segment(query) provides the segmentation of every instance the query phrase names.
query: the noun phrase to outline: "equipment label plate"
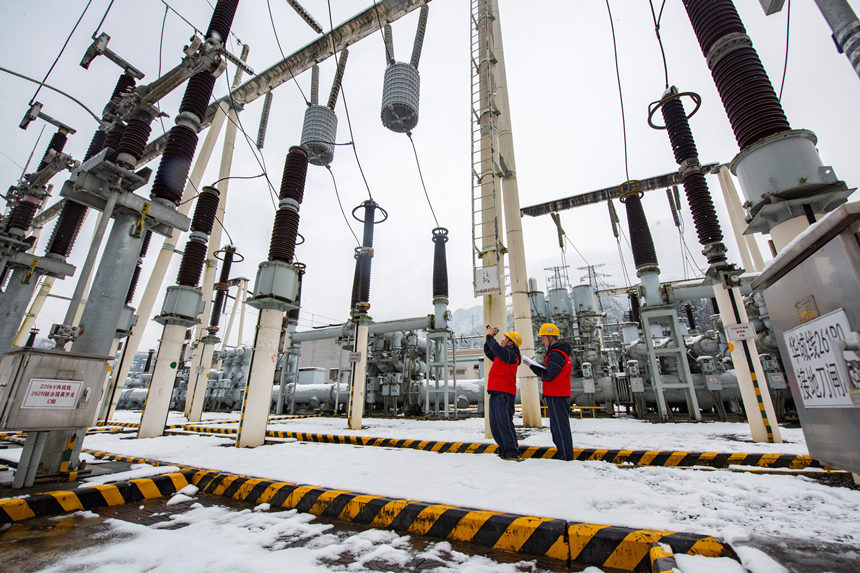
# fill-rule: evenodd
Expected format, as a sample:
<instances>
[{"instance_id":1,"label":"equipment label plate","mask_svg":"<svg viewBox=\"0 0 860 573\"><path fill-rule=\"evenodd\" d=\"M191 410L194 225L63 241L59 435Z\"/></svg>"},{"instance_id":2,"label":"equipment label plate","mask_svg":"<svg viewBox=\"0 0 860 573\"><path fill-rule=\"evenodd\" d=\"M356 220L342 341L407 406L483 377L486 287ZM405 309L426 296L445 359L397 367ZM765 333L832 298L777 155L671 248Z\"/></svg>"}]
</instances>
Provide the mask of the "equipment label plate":
<instances>
[{"instance_id":1,"label":"equipment label plate","mask_svg":"<svg viewBox=\"0 0 860 573\"><path fill-rule=\"evenodd\" d=\"M351 363L355 363L360 362L361 358L361 352L354 352L349 354L349 362Z\"/></svg>"},{"instance_id":2,"label":"equipment label plate","mask_svg":"<svg viewBox=\"0 0 860 573\"><path fill-rule=\"evenodd\" d=\"M50 379L31 378L21 407L23 409L45 408L52 409L75 409L79 394L83 385L82 381L74 381Z\"/></svg>"},{"instance_id":3,"label":"equipment label plate","mask_svg":"<svg viewBox=\"0 0 860 573\"><path fill-rule=\"evenodd\" d=\"M783 334L791 365L797 381L802 401L807 408L824 407L853 407L850 391L851 382L837 341L844 339L851 330L847 315L842 308L788 330Z\"/></svg>"},{"instance_id":4,"label":"equipment label plate","mask_svg":"<svg viewBox=\"0 0 860 573\"><path fill-rule=\"evenodd\" d=\"M755 338L755 330L751 323L742 323L738 324L725 326L725 331L727 339L731 342L742 340L747 340Z\"/></svg>"},{"instance_id":5,"label":"equipment label plate","mask_svg":"<svg viewBox=\"0 0 860 573\"><path fill-rule=\"evenodd\" d=\"M474 291L475 297L500 293L500 286L498 276L498 266L490 266L476 269L475 268Z\"/></svg>"},{"instance_id":6,"label":"equipment label plate","mask_svg":"<svg viewBox=\"0 0 860 573\"><path fill-rule=\"evenodd\" d=\"M642 393L645 391L643 379L640 377L630 377L630 383L631 391L634 393Z\"/></svg>"}]
</instances>

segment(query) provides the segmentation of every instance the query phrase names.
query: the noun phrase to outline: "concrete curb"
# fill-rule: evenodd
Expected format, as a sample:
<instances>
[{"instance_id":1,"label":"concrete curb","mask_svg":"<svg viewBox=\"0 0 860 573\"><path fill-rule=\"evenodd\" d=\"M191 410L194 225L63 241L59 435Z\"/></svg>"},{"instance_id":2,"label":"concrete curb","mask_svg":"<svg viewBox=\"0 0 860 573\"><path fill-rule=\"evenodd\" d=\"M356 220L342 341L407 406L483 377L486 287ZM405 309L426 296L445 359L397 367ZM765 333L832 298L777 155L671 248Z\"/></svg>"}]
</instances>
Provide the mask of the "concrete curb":
<instances>
[{"instance_id":1,"label":"concrete curb","mask_svg":"<svg viewBox=\"0 0 860 573\"><path fill-rule=\"evenodd\" d=\"M178 472L147 478L143 478L112 484L86 486L72 490L53 491L42 494L17 498L0 499L0 524L15 522L32 518L50 516L68 512L114 506L172 495L190 484L189 479L193 472Z\"/></svg>"}]
</instances>

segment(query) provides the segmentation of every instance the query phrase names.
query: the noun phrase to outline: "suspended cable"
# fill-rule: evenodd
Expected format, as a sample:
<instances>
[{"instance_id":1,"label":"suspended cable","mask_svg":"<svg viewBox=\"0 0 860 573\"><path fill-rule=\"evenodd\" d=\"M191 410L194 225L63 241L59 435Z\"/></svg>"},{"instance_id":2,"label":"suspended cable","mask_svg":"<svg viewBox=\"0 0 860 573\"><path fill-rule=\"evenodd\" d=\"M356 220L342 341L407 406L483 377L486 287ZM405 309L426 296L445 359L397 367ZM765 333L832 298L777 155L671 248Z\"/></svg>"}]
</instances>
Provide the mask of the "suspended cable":
<instances>
[{"instance_id":1,"label":"suspended cable","mask_svg":"<svg viewBox=\"0 0 860 573\"><path fill-rule=\"evenodd\" d=\"M655 15L655 12L652 0L649 0L649 3L656 36L659 46L662 58L665 83L665 88L669 87L668 73L667 66L667 62L665 53L660 32L660 22L662 17L663 9L665 8L666 0L663 0L659 13L659 16Z\"/></svg>"},{"instance_id":2,"label":"suspended cable","mask_svg":"<svg viewBox=\"0 0 860 573\"><path fill-rule=\"evenodd\" d=\"M331 176L336 197L340 210L345 221L350 231L355 239L358 246L361 246L361 243L358 239L349 222L349 220L345 213L339 194L334 174L329 164L324 166L329 172Z\"/></svg>"},{"instance_id":3,"label":"suspended cable","mask_svg":"<svg viewBox=\"0 0 860 573\"><path fill-rule=\"evenodd\" d=\"M187 24L194 29L197 34L203 35L203 33L187 19L164 0L160 0L169 10L173 12L181 19Z\"/></svg>"},{"instance_id":4,"label":"suspended cable","mask_svg":"<svg viewBox=\"0 0 860 573\"><path fill-rule=\"evenodd\" d=\"M621 109L621 114L623 133L624 153L625 175L627 180L629 180L627 137L626 122L624 108L623 97L620 76L620 72L618 60L616 38L614 26L609 0L605 0L606 7L608 12L612 35L614 58L619 97Z\"/></svg>"},{"instance_id":5,"label":"suspended cable","mask_svg":"<svg viewBox=\"0 0 860 573\"><path fill-rule=\"evenodd\" d=\"M95 31L92 34L91 39L95 40L101 27L105 20L115 0L111 0Z\"/></svg>"},{"instance_id":6,"label":"suspended cable","mask_svg":"<svg viewBox=\"0 0 860 573\"><path fill-rule=\"evenodd\" d=\"M166 20L168 13L168 8L166 4L161 28L159 44L158 72L158 78L160 79L162 75L162 61L163 43ZM160 101L156 101L156 108L159 113L159 119L164 135L168 131L166 130L160 108Z\"/></svg>"},{"instance_id":7,"label":"suspended cable","mask_svg":"<svg viewBox=\"0 0 860 573\"><path fill-rule=\"evenodd\" d=\"M350 138L357 165L368 192L368 198L373 202L373 197L370 188L360 161L358 155L356 141L354 136L346 98L345 89L341 85L341 98L345 112ZM336 53L336 49L333 32L334 31L333 20L331 9L331 1L327 0L328 13L330 26L330 32L329 36L331 43L333 53Z\"/></svg>"},{"instance_id":8,"label":"suspended cable","mask_svg":"<svg viewBox=\"0 0 860 573\"><path fill-rule=\"evenodd\" d=\"M40 87L44 87L56 92L66 97L79 105L88 113L101 125L101 118L98 116L79 100L69 94L42 81L37 80L11 70L4 67L0 67L0 71L5 72L23 79L40 85ZM32 106L32 100L30 104Z\"/></svg>"},{"instance_id":9,"label":"suspended cable","mask_svg":"<svg viewBox=\"0 0 860 573\"><path fill-rule=\"evenodd\" d=\"M33 157L35 153L37 147L44 133L46 127L43 123L41 129L36 141L28 157L28 159L25 165L22 169L22 172L18 180L19 185L22 182L27 170L28 170Z\"/></svg>"},{"instance_id":10,"label":"suspended cable","mask_svg":"<svg viewBox=\"0 0 860 573\"><path fill-rule=\"evenodd\" d=\"M286 62L286 57L282 49L277 32L270 4L270 0L266 0L270 20L277 45L282 57L282 61ZM307 106L312 105L305 95L300 85L297 81L292 71L288 65L287 69L296 86L299 90Z\"/></svg>"},{"instance_id":11,"label":"suspended cable","mask_svg":"<svg viewBox=\"0 0 860 573\"><path fill-rule=\"evenodd\" d=\"M77 28L87 11L93 0L89 0L83 10L69 35L65 41L61 49L42 81L43 82L36 82L40 84L27 106L31 106L33 104L42 86L50 87L45 84L45 83L64 51Z\"/></svg>"},{"instance_id":12,"label":"suspended cable","mask_svg":"<svg viewBox=\"0 0 860 573\"><path fill-rule=\"evenodd\" d=\"M265 173L261 173L253 176L230 176L221 178L212 183L211 186L215 186L220 182L225 180L236 179L245 179L245 180L258 178L266 175Z\"/></svg>"},{"instance_id":13,"label":"suspended cable","mask_svg":"<svg viewBox=\"0 0 860 573\"><path fill-rule=\"evenodd\" d=\"M786 76L789 53L790 29L790 22L791 0L787 0L787 6L786 11L787 15L786 20L786 29L785 52L783 72L778 96L778 100L781 101Z\"/></svg>"},{"instance_id":14,"label":"suspended cable","mask_svg":"<svg viewBox=\"0 0 860 573\"><path fill-rule=\"evenodd\" d=\"M405 132L411 143L417 166L419 175L426 199L437 228L440 226L431 202L429 196L424 180L418 155L416 147L410 131Z\"/></svg>"}]
</instances>

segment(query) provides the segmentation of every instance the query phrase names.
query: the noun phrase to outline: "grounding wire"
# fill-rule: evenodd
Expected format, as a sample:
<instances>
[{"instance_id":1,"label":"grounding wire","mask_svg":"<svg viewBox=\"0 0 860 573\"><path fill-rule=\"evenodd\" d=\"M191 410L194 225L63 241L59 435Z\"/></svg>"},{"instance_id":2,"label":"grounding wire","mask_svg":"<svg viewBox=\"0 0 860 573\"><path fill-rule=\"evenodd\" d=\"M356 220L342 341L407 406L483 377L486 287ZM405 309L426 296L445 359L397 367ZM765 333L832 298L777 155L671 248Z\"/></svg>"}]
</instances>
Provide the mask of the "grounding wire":
<instances>
[{"instance_id":1,"label":"grounding wire","mask_svg":"<svg viewBox=\"0 0 860 573\"><path fill-rule=\"evenodd\" d=\"M26 80L40 85L40 87L45 87L62 95L72 100L80 106L94 118L95 118L99 125L102 125L102 120L84 104L78 99L63 91L43 82L45 81L40 81L19 73L13 71L4 67L0 67L0 71L2 71Z\"/></svg>"},{"instance_id":2,"label":"grounding wire","mask_svg":"<svg viewBox=\"0 0 860 573\"><path fill-rule=\"evenodd\" d=\"M282 49L276 29L270 3L270 0L266 0L270 20L278 48L282 56L282 59L285 63L287 59ZM311 105L289 66L287 66L287 70L301 94L303 99L305 100L306 105L310 106Z\"/></svg>"},{"instance_id":3,"label":"grounding wire","mask_svg":"<svg viewBox=\"0 0 860 573\"><path fill-rule=\"evenodd\" d=\"M5 157L16 166L19 168L26 170L26 167L21 166L17 161L3 151L0 151L0 155L2 155Z\"/></svg>"},{"instance_id":4,"label":"grounding wire","mask_svg":"<svg viewBox=\"0 0 860 573\"><path fill-rule=\"evenodd\" d=\"M373 201L371 190L358 156L356 141L354 136L345 92L345 88L341 84L341 98L345 112L349 132L353 150L358 168L367 189L369 199ZM327 4L330 27L331 31L329 35L333 53L336 53L333 33L334 29L331 8L331 1L327 0Z\"/></svg>"},{"instance_id":5,"label":"grounding wire","mask_svg":"<svg viewBox=\"0 0 860 573\"><path fill-rule=\"evenodd\" d=\"M356 235L350 223L348 218L345 213L339 194L337 186L335 176L329 164L325 166L329 172L331 176L336 197L339 207L347 226L354 237L358 246L362 246Z\"/></svg>"},{"instance_id":6,"label":"grounding wire","mask_svg":"<svg viewBox=\"0 0 860 573\"><path fill-rule=\"evenodd\" d=\"M618 92L620 103L623 134L625 174L628 181L629 179L627 137L626 122L624 108L623 97L618 59L615 30L610 7L609 0L605 0L607 10L612 34L613 49L616 75L618 87Z\"/></svg>"},{"instance_id":7,"label":"grounding wire","mask_svg":"<svg viewBox=\"0 0 860 573\"><path fill-rule=\"evenodd\" d=\"M42 81L31 99L28 104L29 107L33 104L40 90L43 85L47 86L44 82L46 81L59 60L73 35L92 2L92 0L89 0L83 10L69 35L65 41L61 49Z\"/></svg>"},{"instance_id":8,"label":"grounding wire","mask_svg":"<svg viewBox=\"0 0 860 573\"><path fill-rule=\"evenodd\" d=\"M405 132L411 143L420 179L428 205L435 222L437 228L440 226L431 202L427 188L424 180L422 171L416 147L410 130Z\"/></svg>"},{"instance_id":9,"label":"grounding wire","mask_svg":"<svg viewBox=\"0 0 860 573\"><path fill-rule=\"evenodd\" d=\"M778 96L778 100L781 101L785 81L786 77L789 53L790 29L790 22L791 0L787 0L787 6L786 11L787 15L786 20L786 29L785 52L783 72Z\"/></svg>"},{"instance_id":10,"label":"grounding wire","mask_svg":"<svg viewBox=\"0 0 860 573\"><path fill-rule=\"evenodd\" d=\"M111 0L107 7L104 14L101 19L96 29L92 34L91 39L95 40L101 27L105 20L115 0Z\"/></svg>"},{"instance_id":11,"label":"grounding wire","mask_svg":"<svg viewBox=\"0 0 860 573\"><path fill-rule=\"evenodd\" d=\"M181 19L195 30L195 32L202 35L203 33L187 19L175 9L171 6L164 0L160 0L169 10L173 12Z\"/></svg>"},{"instance_id":12,"label":"grounding wire","mask_svg":"<svg viewBox=\"0 0 860 573\"><path fill-rule=\"evenodd\" d=\"M669 85L666 55L664 49L660 32L660 22L662 18L663 9L665 8L666 0L663 0L658 16L655 13L654 6L652 0L649 0L649 3L656 36L659 46L662 58L665 83L665 88L668 89Z\"/></svg>"},{"instance_id":13,"label":"grounding wire","mask_svg":"<svg viewBox=\"0 0 860 573\"><path fill-rule=\"evenodd\" d=\"M27 161L22 169L22 172L18 180L18 185L22 182L27 170L28 170L33 157L46 127L45 124L43 124L40 131L36 141L28 157Z\"/></svg>"}]
</instances>

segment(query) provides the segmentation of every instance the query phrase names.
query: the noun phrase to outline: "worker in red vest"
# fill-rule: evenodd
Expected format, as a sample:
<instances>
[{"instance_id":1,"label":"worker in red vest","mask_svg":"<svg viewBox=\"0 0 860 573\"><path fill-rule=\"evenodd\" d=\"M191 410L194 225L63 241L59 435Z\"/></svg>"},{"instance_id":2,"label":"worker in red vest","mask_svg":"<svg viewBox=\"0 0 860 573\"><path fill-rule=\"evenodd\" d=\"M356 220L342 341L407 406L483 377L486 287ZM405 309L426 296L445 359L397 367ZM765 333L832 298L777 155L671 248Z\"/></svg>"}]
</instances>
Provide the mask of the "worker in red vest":
<instances>
[{"instance_id":1,"label":"worker in red vest","mask_svg":"<svg viewBox=\"0 0 860 573\"><path fill-rule=\"evenodd\" d=\"M487 390L489 394L489 422L492 435L498 446L498 453L502 459L521 461L513 419L516 390L516 373L521 360L519 346L522 342L522 337L518 332L512 331L505 334L500 345L493 337L499 330L487 324L484 354L493 362L488 375Z\"/></svg>"},{"instance_id":2,"label":"worker in red vest","mask_svg":"<svg viewBox=\"0 0 860 573\"><path fill-rule=\"evenodd\" d=\"M528 366L543 382L543 396L547 405L552 438L557 450L556 459L573 460L573 441L570 426L569 416L571 393L571 348L569 344L559 340L559 330L557 326L551 323L543 323L540 328L538 334L543 345L547 350L544 367L534 366Z\"/></svg>"}]
</instances>

